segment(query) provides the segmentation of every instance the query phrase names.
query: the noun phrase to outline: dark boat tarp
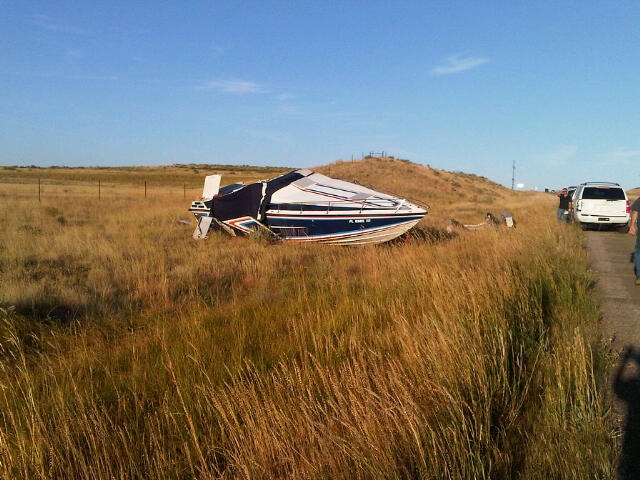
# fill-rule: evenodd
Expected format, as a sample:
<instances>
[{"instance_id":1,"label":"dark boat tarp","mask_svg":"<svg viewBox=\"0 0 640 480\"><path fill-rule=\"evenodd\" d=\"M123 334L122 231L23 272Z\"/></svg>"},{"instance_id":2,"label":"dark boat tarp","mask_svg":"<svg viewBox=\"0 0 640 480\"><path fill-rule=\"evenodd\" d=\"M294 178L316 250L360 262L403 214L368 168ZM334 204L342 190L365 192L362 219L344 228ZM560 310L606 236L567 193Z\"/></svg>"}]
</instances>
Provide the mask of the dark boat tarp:
<instances>
[{"instance_id":1,"label":"dark boat tarp","mask_svg":"<svg viewBox=\"0 0 640 480\"><path fill-rule=\"evenodd\" d=\"M254 183L232 193L214 198L204 204L211 208L211 215L220 221L223 221L248 216L256 218L260 209L262 194L262 183Z\"/></svg>"},{"instance_id":2,"label":"dark boat tarp","mask_svg":"<svg viewBox=\"0 0 640 480\"><path fill-rule=\"evenodd\" d=\"M299 179L304 177L304 175L295 171L280 176L265 182L259 182L248 185L232 193L216 197L204 203L211 208L211 215L220 221L224 221L248 216L260 220L264 219L264 213L273 193L282 188ZM266 184L263 197L263 188Z\"/></svg>"}]
</instances>

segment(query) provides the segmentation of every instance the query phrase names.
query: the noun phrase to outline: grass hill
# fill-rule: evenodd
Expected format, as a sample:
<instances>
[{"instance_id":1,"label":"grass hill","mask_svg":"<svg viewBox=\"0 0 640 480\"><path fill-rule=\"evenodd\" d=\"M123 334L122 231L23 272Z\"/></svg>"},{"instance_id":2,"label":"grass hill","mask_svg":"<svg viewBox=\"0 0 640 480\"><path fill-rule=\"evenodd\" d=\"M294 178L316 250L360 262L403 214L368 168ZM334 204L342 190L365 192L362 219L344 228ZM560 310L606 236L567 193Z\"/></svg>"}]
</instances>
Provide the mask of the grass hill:
<instances>
[{"instance_id":1,"label":"grass hill","mask_svg":"<svg viewBox=\"0 0 640 480\"><path fill-rule=\"evenodd\" d=\"M316 168L316 170L329 176L345 179L352 178L364 184L371 184L386 189L399 192L410 197L425 196L438 202L457 196L462 196L469 199L491 201L496 197L503 198L509 190L483 177L459 172L449 172L416 164L406 160L384 157L386 158L367 158L350 162L346 161L339 161L329 165Z\"/></svg>"},{"instance_id":2,"label":"grass hill","mask_svg":"<svg viewBox=\"0 0 640 480\"><path fill-rule=\"evenodd\" d=\"M382 191L387 191L426 203L432 207L427 220L439 225L448 218L454 218L464 223L480 223L488 211L498 214L502 211L515 209L517 213L521 212L519 205L521 201L528 202L532 195L543 199L549 196L534 192L517 192L506 188L484 177L460 172L450 172L416 164L409 161L386 157L388 158L369 158L353 161L341 161L314 169L326 175L348 181L355 181Z\"/></svg>"},{"instance_id":3,"label":"grass hill","mask_svg":"<svg viewBox=\"0 0 640 480\"><path fill-rule=\"evenodd\" d=\"M637 187L626 192L628 196L630 201L633 203L633 201L639 197L640 197L640 187Z\"/></svg>"}]
</instances>

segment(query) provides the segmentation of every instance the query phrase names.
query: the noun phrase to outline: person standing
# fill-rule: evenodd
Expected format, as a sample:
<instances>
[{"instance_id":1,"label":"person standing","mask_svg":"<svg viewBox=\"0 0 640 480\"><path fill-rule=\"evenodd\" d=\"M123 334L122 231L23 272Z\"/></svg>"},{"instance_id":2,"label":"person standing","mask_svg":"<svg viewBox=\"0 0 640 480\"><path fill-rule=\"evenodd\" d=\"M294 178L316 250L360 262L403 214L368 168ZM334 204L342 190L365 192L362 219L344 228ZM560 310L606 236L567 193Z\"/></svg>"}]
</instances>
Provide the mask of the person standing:
<instances>
[{"instance_id":1,"label":"person standing","mask_svg":"<svg viewBox=\"0 0 640 480\"><path fill-rule=\"evenodd\" d=\"M635 235L636 239L634 255L634 273L636 277L635 284L640 286L640 234L638 231L638 221L640 209L640 197L634 201L630 208L631 214L629 229L629 235Z\"/></svg>"},{"instance_id":2,"label":"person standing","mask_svg":"<svg viewBox=\"0 0 640 480\"><path fill-rule=\"evenodd\" d=\"M566 188L561 189L557 194L559 198L559 204L557 212L557 217L558 221L568 222L569 218L569 211L571 207L572 201L570 197Z\"/></svg>"}]
</instances>

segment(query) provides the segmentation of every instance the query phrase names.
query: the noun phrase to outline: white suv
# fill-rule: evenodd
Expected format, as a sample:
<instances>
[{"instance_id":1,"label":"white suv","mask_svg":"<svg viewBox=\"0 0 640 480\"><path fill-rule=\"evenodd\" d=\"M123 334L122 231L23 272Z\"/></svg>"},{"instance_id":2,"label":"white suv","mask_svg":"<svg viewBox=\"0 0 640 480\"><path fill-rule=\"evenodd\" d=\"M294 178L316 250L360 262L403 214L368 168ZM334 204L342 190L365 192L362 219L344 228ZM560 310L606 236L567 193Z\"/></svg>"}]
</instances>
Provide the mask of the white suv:
<instances>
[{"instance_id":1,"label":"white suv","mask_svg":"<svg viewBox=\"0 0 640 480\"><path fill-rule=\"evenodd\" d=\"M604 226L615 227L621 230L628 230L630 217L630 203L624 190L618 183L598 182L588 182L578 185L572 199L572 219L584 228L591 226L600 227Z\"/></svg>"}]
</instances>

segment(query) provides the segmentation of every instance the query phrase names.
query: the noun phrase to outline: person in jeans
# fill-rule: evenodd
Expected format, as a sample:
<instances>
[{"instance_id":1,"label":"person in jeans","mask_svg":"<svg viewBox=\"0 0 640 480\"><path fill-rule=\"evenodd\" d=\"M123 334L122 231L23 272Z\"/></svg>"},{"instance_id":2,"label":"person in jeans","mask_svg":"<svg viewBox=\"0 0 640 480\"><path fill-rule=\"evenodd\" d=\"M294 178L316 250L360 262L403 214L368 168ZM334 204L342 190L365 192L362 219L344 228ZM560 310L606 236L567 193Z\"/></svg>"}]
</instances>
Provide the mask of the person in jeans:
<instances>
[{"instance_id":1,"label":"person in jeans","mask_svg":"<svg viewBox=\"0 0 640 480\"><path fill-rule=\"evenodd\" d=\"M640 209L640 197L635 200L631 206L631 216L629 230L629 234L637 236L636 237L634 256L634 273L636 277L635 284L640 286L640 234L638 231L638 220Z\"/></svg>"},{"instance_id":2,"label":"person in jeans","mask_svg":"<svg viewBox=\"0 0 640 480\"><path fill-rule=\"evenodd\" d=\"M562 190L557 193L557 195L559 198L559 204L557 212L557 217L558 221L568 222L569 218L569 210L571 207L571 197L568 196L567 188L563 188Z\"/></svg>"}]
</instances>

